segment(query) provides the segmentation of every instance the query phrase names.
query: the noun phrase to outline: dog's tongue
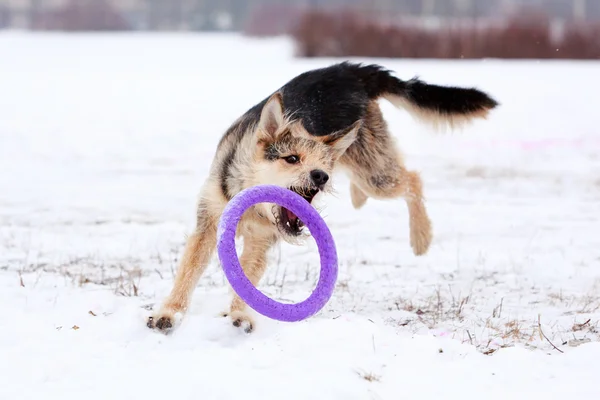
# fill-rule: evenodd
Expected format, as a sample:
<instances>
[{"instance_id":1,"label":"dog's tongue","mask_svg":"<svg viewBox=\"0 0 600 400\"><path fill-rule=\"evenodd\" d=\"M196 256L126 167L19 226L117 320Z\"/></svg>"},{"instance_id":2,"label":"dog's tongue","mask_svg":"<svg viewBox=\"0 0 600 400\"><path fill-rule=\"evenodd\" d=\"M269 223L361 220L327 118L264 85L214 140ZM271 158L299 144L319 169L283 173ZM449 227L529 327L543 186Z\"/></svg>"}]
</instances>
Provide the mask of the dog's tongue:
<instances>
[{"instance_id":1,"label":"dog's tongue","mask_svg":"<svg viewBox=\"0 0 600 400\"><path fill-rule=\"evenodd\" d=\"M297 217L294 213L287 209L286 208L287 217L289 221L293 221L297 219Z\"/></svg>"}]
</instances>

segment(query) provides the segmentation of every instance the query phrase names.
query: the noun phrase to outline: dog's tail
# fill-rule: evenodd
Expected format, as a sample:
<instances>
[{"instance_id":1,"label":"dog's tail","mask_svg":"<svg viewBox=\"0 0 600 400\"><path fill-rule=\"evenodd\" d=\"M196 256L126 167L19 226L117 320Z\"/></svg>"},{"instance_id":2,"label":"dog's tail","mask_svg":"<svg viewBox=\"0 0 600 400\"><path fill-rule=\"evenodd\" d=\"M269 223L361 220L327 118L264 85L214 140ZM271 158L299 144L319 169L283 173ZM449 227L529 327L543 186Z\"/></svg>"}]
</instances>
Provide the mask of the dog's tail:
<instances>
[{"instance_id":1,"label":"dog's tail","mask_svg":"<svg viewBox=\"0 0 600 400\"><path fill-rule=\"evenodd\" d=\"M435 85L426 83L416 78L404 81L395 77L387 70L378 65L345 64L354 69L354 75L362 82L368 95L372 99L383 97L397 107L404 109L415 118L425 123L438 127L448 126L452 128L460 126L470 122L477 117L485 119L490 111L500 104L487 94L477 89Z\"/></svg>"}]
</instances>

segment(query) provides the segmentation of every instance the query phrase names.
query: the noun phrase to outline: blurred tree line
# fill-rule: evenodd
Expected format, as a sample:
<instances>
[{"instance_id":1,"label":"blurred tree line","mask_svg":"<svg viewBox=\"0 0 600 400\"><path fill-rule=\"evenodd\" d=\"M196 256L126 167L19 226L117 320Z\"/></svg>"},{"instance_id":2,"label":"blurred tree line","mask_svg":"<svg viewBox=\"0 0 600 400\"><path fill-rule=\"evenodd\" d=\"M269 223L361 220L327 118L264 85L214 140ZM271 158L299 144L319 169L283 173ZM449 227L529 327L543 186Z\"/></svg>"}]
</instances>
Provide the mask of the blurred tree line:
<instances>
[{"instance_id":1,"label":"blurred tree line","mask_svg":"<svg viewBox=\"0 0 600 400\"><path fill-rule=\"evenodd\" d=\"M399 16L450 18L470 18L493 17L524 7L531 7L543 10L549 17L567 20L574 19L600 19L600 0L0 0L0 28L9 28L46 30L181 30L204 31L243 31L249 23L264 20L260 17L267 14L280 16L278 20L272 20L272 24L282 26L292 24L295 16L307 9L324 9L347 8L388 18Z\"/></svg>"}]
</instances>

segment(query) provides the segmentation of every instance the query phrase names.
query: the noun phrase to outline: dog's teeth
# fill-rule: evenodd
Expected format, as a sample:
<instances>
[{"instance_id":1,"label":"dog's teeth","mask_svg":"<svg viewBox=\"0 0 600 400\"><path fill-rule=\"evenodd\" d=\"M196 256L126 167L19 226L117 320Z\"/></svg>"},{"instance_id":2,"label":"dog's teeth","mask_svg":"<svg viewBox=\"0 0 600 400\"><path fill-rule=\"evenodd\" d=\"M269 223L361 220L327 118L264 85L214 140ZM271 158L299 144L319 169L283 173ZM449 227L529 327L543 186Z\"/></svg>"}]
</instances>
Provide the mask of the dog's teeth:
<instances>
[{"instance_id":1,"label":"dog's teeth","mask_svg":"<svg viewBox=\"0 0 600 400\"><path fill-rule=\"evenodd\" d=\"M291 227L289 220L288 222L287 220L286 225L289 227Z\"/></svg>"}]
</instances>

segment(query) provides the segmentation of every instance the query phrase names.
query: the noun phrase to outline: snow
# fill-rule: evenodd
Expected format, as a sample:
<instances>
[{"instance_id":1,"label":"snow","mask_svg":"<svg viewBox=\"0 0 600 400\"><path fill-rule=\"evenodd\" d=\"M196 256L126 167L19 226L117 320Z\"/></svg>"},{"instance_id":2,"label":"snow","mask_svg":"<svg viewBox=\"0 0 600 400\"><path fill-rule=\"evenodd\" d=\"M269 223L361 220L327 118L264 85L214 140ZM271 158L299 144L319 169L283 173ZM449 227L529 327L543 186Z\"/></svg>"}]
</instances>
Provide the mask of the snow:
<instances>
[{"instance_id":1,"label":"snow","mask_svg":"<svg viewBox=\"0 0 600 400\"><path fill-rule=\"evenodd\" d=\"M335 238L340 260L340 275L334 297L318 315L304 322L282 323L256 315L256 331L247 336L218 315L229 302L228 285L215 260L197 287L189 314L176 332L168 337L147 329L144 320L170 289L186 235L193 228L195 200L221 134L236 117L299 72L335 61L330 59L295 59L287 39L253 40L231 35L40 35L10 32L0 35L0 283L0 361L0 399L56 398L121 399L129 398L265 399L532 398L599 397L594 370L600 355L600 234L600 141L594 95L600 91L596 62L376 60L406 78L416 75L431 83L477 86L491 93L502 105L491 117L454 134L437 135L383 101L384 114L406 157L407 166L421 173L435 237L428 255L416 258L409 248L406 206L400 201L371 201L359 212L350 205L347 178L336 175L337 195L328 197L323 214ZM271 265L259 289L281 301L299 301L313 289L319 269L317 248L312 242L302 248L283 243L271 256Z\"/></svg>"}]
</instances>

